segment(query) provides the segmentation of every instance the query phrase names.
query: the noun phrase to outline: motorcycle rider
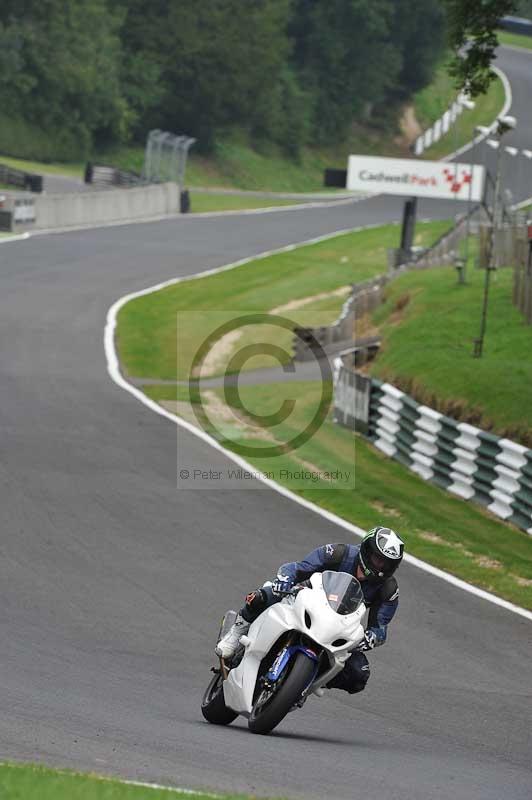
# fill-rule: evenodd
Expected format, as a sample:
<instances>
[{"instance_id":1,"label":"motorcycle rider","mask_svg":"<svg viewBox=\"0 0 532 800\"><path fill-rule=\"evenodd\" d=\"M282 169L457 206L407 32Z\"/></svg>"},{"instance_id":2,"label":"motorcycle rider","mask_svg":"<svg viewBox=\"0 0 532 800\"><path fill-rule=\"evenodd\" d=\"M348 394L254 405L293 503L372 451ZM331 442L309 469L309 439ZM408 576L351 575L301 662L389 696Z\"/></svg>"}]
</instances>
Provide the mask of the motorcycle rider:
<instances>
[{"instance_id":1,"label":"motorcycle rider","mask_svg":"<svg viewBox=\"0 0 532 800\"><path fill-rule=\"evenodd\" d=\"M394 574L403 557L404 543L392 529L378 525L367 533L360 545L339 543L323 545L315 549L302 560L281 565L275 582L268 582L261 588L246 595L245 603L230 630L216 645L216 654L229 661L236 651L241 637L246 634L250 626L265 609L280 600L296 583L307 579L315 572L322 572L326 570L341 571L351 574L360 582L365 602L369 609L368 624L363 641L352 654L345 664L344 669L327 684L328 688L338 688L354 694L364 689L370 674L369 664L364 652L384 644L387 634L387 628L398 607L399 590Z\"/></svg>"}]
</instances>

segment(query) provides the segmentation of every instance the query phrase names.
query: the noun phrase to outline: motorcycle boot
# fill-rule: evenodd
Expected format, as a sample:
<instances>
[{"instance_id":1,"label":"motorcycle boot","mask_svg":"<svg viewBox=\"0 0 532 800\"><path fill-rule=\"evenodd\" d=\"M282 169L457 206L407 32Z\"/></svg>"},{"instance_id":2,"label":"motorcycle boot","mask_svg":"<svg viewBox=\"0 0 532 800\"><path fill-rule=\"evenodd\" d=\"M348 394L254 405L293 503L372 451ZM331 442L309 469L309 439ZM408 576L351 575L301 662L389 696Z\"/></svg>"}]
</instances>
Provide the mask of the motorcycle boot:
<instances>
[{"instance_id":1,"label":"motorcycle boot","mask_svg":"<svg viewBox=\"0 0 532 800\"><path fill-rule=\"evenodd\" d=\"M239 614L238 614L233 624L227 633L219 641L215 649L216 654L226 660L231 658L235 653L239 644L240 638L248 632L251 623L247 621Z\"/></svg>"}]
</instances>

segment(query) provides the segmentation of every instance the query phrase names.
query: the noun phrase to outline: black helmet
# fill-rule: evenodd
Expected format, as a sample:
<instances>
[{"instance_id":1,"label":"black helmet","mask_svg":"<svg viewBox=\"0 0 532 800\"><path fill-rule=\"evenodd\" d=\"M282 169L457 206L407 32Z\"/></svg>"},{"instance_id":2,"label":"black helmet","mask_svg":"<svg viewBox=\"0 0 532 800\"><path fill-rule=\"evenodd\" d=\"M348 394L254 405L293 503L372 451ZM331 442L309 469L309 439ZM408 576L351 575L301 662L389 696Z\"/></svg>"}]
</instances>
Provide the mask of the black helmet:
<instances>
[{"instance_id":1,"label":"black helmet","mask_svg":"<svg viewBox=\"0 0 532 800\"><path fill-rule=\"evenodd\" d=\"M394 531L389 528L378 526L369 531L361 543L359 553L359 563L366 577L370 579L384 579L390 577L395 571L401 562L403 556L404 544Z\"/></svg>"}]
</instances>

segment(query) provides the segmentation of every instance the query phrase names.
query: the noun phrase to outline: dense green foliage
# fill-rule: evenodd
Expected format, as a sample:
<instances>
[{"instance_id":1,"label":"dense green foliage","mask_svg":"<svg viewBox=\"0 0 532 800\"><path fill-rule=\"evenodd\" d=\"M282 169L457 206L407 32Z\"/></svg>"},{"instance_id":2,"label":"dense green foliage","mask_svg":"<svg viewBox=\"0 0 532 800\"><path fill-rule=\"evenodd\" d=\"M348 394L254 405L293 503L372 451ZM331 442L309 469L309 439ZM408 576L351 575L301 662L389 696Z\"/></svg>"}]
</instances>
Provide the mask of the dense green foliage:
<instances>
[{"instance_id":1,"label":"dense green foliage","mask_svg":"<svg viewBox=\"0 0 532 800\"><path fill-rule=\"evenodd\" d=\"M495 75L491 67L498 43L497 30L500 18L517 12L517 0L482 0L482 2L471 2L471 0L444 0L447 9L449 40L456 55L451 66L451 71L460 87L473 97L486 92Z\"/></svg>"},{"instance_id":2,"label":"dense green foliage","mask_svg":"<svg viewBox=\"0 0 532 800\"><path fill-rule=\"evenodd\" d=\"M522 17L532 19L532 0L517 0L515 10L515 14Z\"/></svg>"},{"instance_id":3,"label":"dense green foliage","mask_svg":"<svg viewBox=\"0 0 532 800\"><path fill-rule=\"evenodd\" d=\"M201 4L191 0L68 0L3 0L0 6L0 151L24 157L80 159L92 149L121 144L131 139L142 141L148 129L158 127L197 136L199 149L210 150L233 126L244 128L259 149L263 142L279 143L291 156L297 156L302 145L312 142L339 142L345 138L353 121L369 120L378 127L388 123L398 103L429 82L443 45L443 12L439 0L202 0Z\"/></svg>"},{"instance_id":4,"label":"dense green foliage","mask_svg":"<svg viewBox=\"0 0 532 800\"><path fill-rule=\"evenodd\" d=\"M118 139L124 136L129 124L129 109L122 92L120 68L121 46L119 35L122 16L107 7L106 0L69 0L68 4L55 0L2 0L0 11L0 126L2 132L2 149L17 154L25 143L35 142L45 158L61 154L67 159L86 152L92 141Z\"/></svg>"}]
</instances>

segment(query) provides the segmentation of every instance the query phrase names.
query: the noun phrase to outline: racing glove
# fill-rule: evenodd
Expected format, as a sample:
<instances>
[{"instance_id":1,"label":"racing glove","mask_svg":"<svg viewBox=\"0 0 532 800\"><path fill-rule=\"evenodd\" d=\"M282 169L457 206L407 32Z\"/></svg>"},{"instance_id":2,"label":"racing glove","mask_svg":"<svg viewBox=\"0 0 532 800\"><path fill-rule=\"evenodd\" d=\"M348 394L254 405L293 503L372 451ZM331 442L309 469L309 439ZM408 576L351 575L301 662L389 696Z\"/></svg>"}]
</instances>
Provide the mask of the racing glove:
<instances>
[{"instance_id":1,"label":"racing glove","mask_svg":"<svg viewBox=\"0 0 532 800\"><path fill-rule=\"evenodd\" d=\"M279 596L288 593L292 589L294 585L294 581L292 577L288 576L280 576L278 575L276 579L273 583L271 589L273 594Z\"/></svg>"},{"instance_id":2,"label":"racing glove","mask_svg":"<svg viewBox=\"0 0 532 800\"><path fill-rule=\"evenodd\" d=\"M377 642L377 638L375 632L368 630L364 633L364 638L361 642L356 649L360 651L367 651L372 649L376 646Z\"/></svg>"}]
</instances>

